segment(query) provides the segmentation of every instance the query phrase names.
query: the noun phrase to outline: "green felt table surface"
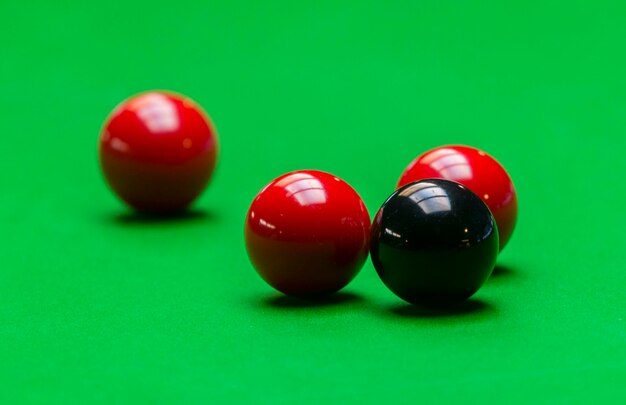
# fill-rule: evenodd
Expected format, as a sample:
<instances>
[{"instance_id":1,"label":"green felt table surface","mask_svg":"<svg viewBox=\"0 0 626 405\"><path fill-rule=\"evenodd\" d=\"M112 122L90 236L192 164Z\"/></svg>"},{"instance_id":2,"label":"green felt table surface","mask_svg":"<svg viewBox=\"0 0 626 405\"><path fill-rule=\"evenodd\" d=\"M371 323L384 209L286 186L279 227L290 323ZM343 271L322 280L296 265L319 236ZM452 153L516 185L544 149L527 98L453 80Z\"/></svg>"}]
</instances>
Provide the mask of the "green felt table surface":
<instances>
[{"instance_id":1,"label":"green felt table surface","mask_svg":"<svg viewBox=\"0 0 626 405\"><path fill-rule=\"evenodd\" d=\"M626 6L621 1L377 1L114 1L101 2L1 2L0 16L0 403L162 403L253 402L270 403L377 402L626 402L625 252L626 50ZM329 171L353 185L373 216L410 160L428 148L453 143L476 145L503 162L516 184L520 206L518 226L488 283L465 305L441 314L406 305L383 286L368 260L358 277L335 299L311 305L285 298L266 285L250 266L243 242L244 215L255 194L268 182L286 171L308 168ZM130 213L107 189L98 166L96 148L102 123L114 106L134 93L151 89L169 89L189 95L209 112L219 132L221 151L215 178L187 216L169 220L146 220Z\"/></svg>"}]
</instances>

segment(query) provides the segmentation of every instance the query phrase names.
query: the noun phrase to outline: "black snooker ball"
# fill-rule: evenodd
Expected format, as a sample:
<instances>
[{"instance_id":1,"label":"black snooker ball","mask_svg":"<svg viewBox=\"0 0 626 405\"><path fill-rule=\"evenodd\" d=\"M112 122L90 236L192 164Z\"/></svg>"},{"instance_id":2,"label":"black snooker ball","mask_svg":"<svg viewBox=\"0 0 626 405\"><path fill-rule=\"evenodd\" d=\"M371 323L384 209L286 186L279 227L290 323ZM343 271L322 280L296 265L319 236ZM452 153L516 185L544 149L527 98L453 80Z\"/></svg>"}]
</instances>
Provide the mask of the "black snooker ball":
<instances>
[{"instance_id":1,"label":"black snooker ball","mask_svg":"<svg viewBox=\"0 0 626 405\"><path fill-rule=\"evenodd\" d=\"M430 307L444 307L462 302L474 294L489 277L495 265L499 249L499 237L495 221L489 209L481 199L466 187L453 181L441 179L425 179L405 185L394 192L384 203L374 218L372 229L370 251L375 269L386 286L399 297L410 303Z\"/></svg>"}]
</instances>

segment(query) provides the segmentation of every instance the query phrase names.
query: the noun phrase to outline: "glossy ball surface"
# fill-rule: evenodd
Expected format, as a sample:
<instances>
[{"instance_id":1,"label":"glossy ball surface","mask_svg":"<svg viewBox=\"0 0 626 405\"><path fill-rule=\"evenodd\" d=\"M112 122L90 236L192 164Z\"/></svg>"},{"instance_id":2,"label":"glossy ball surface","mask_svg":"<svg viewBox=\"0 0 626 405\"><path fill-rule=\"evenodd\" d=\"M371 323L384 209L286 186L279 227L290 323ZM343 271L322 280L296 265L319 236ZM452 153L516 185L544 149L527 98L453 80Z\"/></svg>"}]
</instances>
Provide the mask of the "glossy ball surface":
<instances>
[{"instance_id":1,"label":"glossy ball surface","mask_svg":"<svg viewBox=\"0 0 626 405\"><path fill-rule=\"evenodd\" d=\"M102 170L109 186L119 198L136 210L147 212L166 212L184 209L199 196L211 178L217 160L217 134L208 116L194 101L181 95L163 92L148 92L133 97L118 105L108 118L103 127L99 147L99 157Z\"/></svg>"},{"instance_id":2,"label":"glossy ball surface","mask_svg":"<svg viewBox=\"0 0 626 405\"><path fill-rule=\"evenodd\" d=\"M352 187L334 175L319 171L308 170L292 172L277 178L260 191L252 203L245 222L245 243L250 260L257 271L266 282L284 294L300 296L314 296L336 292L348 284L357 274L367 258L370 226L370 218L364 203Z\"/></svg>"},{"instance_id":3,"label":"glossy ball surface","mask_svg":"<svg viewBox=\"0 0 626 405\"><path fill-rule=\"evenodd\" d=\"M498 231L490 211L480 198L461 184L443 179L427 179L406 185L395 191L384 203L375 217L372 227L370 254L376 271L387 287L399 297L411 303L426 306L442 306L451 305L465 300L474 294L489 277L495 265L498 252Z\"/></svg>"},{"instance_id":4,"label":"glossy ball surface","mask_svg":"<svg viewBox=\"0 0 626 405\"><path fill-rule=\"evenodd\" d=\"M483 151L472 147L451 145L439 147L426 152L411 162L402 174L397 187L416 181L428 178L444 178L461 183L478 195L487 204L495 219L498 227L501 251L510 239L516 224L518 208L517 197L512 180L501 164L492 157Z\"/></svg>"}]
</instances>

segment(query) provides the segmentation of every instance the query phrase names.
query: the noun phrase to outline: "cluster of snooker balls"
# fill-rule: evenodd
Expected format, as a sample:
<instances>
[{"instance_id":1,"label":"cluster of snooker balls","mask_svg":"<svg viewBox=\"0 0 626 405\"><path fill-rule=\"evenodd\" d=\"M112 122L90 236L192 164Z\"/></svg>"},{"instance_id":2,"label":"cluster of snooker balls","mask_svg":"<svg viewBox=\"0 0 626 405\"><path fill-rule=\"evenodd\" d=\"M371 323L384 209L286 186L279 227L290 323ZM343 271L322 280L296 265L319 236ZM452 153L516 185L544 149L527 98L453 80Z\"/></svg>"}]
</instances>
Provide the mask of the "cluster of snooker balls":
<instances>
[{"instance_id":1,"label":"cluster of snooker balls","mask_svg":"<svg viewBox=\"0 0 626 405\"><path fill-rule=\"evenodd\" d=\"M357 275L369 255L381 280L396 295L409 303L429 307L444 307L460 303L472 296L490 276L500 252L510 239L517 218L517 198L513 183L503 167L493 158L481 150L466 146L443 146L428 151L416 158L402 173L395 190L380 207L372 222L363 200L348 183L329 173L313 170L294 171L276 178L261 190L251 204L245 220L245 245L252 265L267 283L284 294L310 299L325 297L342 289ZM183 95L154 90L131 97L114 109L103 127L99 148L100 165L109 186L119 198L138 212L156 215L166 215L186 209L200 194L209 182L215 167L218 151L217 135L209 116L194 102Z\"/></svg>"}]
</instances>

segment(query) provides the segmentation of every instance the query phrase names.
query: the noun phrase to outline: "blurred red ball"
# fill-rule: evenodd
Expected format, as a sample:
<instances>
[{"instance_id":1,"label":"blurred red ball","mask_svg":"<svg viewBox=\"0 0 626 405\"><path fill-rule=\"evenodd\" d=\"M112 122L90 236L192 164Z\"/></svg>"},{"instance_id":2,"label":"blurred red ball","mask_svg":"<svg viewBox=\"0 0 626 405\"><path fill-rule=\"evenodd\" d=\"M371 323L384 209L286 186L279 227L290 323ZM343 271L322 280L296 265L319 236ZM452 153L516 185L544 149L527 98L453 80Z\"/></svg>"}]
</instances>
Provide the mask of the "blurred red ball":
<instances>
[{"instance_id":1,"label":"blurred red ball","mask_svg":"<svg viewBox=\"0 0 626 405\"><path fill-rule=\"evenodd\" d=\"M209 182L216 164L217 154L217 135L209 117L197 104L187 97L169 92L153 91L134 96L118 105L105 122L100 139L99 154L101 168L110 187L119 198L138 211L153 212L170 212L186 208L199 196Z\"/></svg>"}]
</instances>

